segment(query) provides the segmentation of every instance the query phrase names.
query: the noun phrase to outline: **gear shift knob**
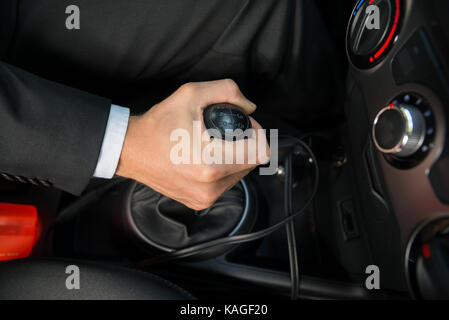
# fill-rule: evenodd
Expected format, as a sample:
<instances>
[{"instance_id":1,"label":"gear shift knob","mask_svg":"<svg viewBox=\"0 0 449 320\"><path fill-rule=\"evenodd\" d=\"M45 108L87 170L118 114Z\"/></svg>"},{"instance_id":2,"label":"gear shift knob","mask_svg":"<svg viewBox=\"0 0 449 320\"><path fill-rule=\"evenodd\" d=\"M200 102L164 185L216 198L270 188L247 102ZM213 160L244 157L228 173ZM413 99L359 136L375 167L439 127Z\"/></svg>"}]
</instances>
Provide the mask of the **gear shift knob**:
<instances>
[{"instance_id":1,"label":"gear shift knob","mask_svg":"<svg viewBox=\"0 0 449 320\"><path fill-rule=\"evenodd\" d=\"M248 116L239 108L232 104L226 103L221 103L208 106L203 112L203 116L206 129L217 129L221 134L222 139L230 141L245 139L244 131L252 128L251 122ZM234 131L241 128L242 132L240 135Z\"/></svg>"}]
</instances>

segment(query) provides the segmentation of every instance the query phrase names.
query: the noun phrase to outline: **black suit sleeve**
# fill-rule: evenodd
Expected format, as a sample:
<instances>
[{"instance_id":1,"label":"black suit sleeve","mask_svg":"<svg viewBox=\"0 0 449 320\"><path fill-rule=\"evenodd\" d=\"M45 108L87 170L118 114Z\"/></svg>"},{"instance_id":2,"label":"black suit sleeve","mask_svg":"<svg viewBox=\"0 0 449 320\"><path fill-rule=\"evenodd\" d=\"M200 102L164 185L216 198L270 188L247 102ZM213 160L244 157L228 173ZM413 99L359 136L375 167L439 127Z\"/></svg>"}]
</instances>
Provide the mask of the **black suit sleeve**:
<instances>
[{"instance_id":1,"label":"black suit sleeve","mask_svg":"<svg viewBox=\"0 0 449 320\"><path fill-rule=\"evenodd\" d=\"M80 194L86 186L92 176L96 166L104 135L110 109L111 101L100 97L43 79L13 66L0 62L0 172L25 178L48 181L56 187L74 194Z\"/></svg>"}]
</instances>

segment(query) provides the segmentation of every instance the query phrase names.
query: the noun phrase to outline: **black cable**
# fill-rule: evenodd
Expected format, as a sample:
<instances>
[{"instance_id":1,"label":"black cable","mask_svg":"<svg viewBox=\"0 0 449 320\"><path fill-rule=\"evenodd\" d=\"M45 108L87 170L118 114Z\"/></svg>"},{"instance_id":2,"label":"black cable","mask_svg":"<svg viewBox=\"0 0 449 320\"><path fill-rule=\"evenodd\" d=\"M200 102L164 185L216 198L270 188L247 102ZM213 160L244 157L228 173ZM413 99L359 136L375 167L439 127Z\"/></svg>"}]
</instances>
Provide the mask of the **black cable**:
<instances>
[{"instance_id":1,"label":"black cable","mask_svg":"<svg viewBox=\"0 0 449 320\"><path fill-rule=\"evenodd\" d=\"M215 240L161 255L137 263L139 267L145 267L178 259L184 258L202 253L218 246L226 246L245 243L257 240L265 237L286 226L288 245L290 266L291 288L291 299L297 299L299 294L299 268L294 226L293 220L306 210L312 202L318 190L319 180L319 167L315 156L308 145L299 139L294 137L289 137L295 140L304 147L309 154L315 167L315 180L313 190L309 199L306 203L300 210L293 214L292 201L292 157L291 152L287 157L285 164L285 172L284 197L286 218L278 223L268 228L250 234L234 236ZM64 222L71 219L89 204L96 200L100 196L111 189L115 186L123 181L123 179L116 180L99 186L61 211L54 225L48 230L45 243L47 245L49 235L57 224Z\"/></svg>"},{"instance_id":2,"label":"black cable","mask_svg":"<svg viewBox=\"0 0 449 320\"><path fill-rule=\"evenodd\" d=\"M319 167L315 156L309 146L298 138L290 137L298 141L309 154L315 169L315 180L313 190L311 196L305 204L300 210L272 226L262 230L252 233L243 235L239 235L225 238L221 238L168 253L165 253L152 258L141 261L136 265L139 267L146 267L178 259L184 258L203 253L217 246L227 246L245 243L261 239L273 233L283 227L288 223L292 221L305 211L311 204L318 190L319 180Z\"/></svg>"},{"instance_id":3,"label":"black cable","mask_svg":"<svg viewBox=\"0 0 449 320\"><path fill-rule=\"evenodd\" d=\"M286 228L288 248L290 268L291 288L291 300L298 300L299 286L299 270L297 249L296 244L295 229L295 225L293 220L286 224ZM285 173L284 188L284 208L285 214L287 218L293 214L292 193L292 178L293 174L292 163L292 153L289 153L286 158L284 164Z\"/></svg>"}]
</instances>

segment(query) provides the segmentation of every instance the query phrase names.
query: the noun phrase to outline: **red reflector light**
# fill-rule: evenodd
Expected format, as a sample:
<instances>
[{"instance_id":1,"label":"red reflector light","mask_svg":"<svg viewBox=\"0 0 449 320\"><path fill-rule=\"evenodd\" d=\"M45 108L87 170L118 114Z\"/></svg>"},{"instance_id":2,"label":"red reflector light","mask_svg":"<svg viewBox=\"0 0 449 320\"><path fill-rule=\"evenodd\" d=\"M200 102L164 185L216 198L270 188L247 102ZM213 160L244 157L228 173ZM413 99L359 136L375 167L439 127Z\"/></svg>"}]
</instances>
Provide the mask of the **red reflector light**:
<instances>
[{"instance_id":1,"label":"red reflector light","mask_svg":"<svg viewBox=\"0 0 449 320\"><path fill-rule=\"evenodd\" d=\"M37 211L35 207L30 205L24 205L4 203L0 203L0 261L10 260L15 259L28 257L30 254L35 242L37 222L38 220Z\"/></svg>"}]
</instances>

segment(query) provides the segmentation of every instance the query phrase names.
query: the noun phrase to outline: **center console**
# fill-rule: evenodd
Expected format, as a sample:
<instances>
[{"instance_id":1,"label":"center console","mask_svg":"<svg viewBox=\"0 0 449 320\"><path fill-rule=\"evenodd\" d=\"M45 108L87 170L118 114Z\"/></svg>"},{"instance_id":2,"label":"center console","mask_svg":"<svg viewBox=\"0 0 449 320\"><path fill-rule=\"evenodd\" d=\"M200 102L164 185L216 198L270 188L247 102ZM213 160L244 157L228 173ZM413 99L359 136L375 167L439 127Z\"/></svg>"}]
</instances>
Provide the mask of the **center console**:
<instances>
[{"instance_id":1,"label":"center console","mask_svg":"<svg viewBox=\"0 0 449 320\"><path fill-rule=\"evenodd\" d=\"M449 217L449 149L447 128L449 116L449 60L449 27L447 17L449 6L447 1L388 0L368 1L361 0L357 2L348 27L347 38L347 51L350 62L350 70L348 75L346 112L350 129L351 153L355 167L360 204L374 259L382 271L385 283L392 288L401 288L406 281L410 289L413 276L408 273L415 259L410 254L410 249L417 240L415 231L429 225L444 231L444 224L434 223ZM374 17L369 12L372 4L378 7L380 15L379 28L369 28L368 22Z\"/></svg>"}]
</instances>

